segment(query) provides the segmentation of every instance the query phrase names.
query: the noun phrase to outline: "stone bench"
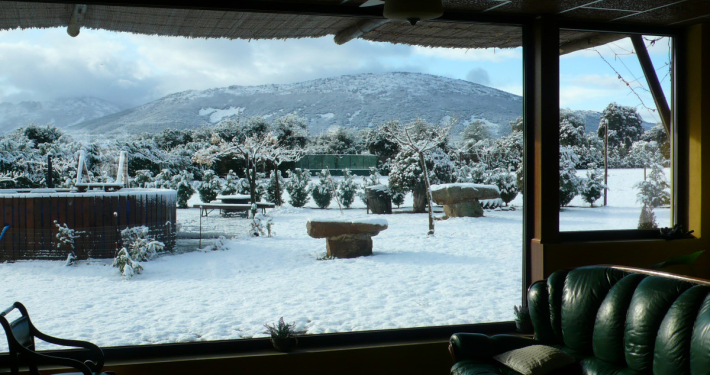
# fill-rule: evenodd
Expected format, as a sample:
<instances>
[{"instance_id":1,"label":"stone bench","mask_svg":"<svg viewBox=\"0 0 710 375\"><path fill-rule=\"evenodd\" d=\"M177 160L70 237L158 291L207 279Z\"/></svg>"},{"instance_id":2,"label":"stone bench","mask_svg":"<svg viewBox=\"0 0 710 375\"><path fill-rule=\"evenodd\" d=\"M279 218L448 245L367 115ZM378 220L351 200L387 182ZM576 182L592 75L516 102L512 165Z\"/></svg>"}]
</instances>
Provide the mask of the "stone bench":
<instances>
[{"instance_id":1,"label":"stone bench","mask_svg":"<svg viewBox=\"0 0 710 375\"><path fill-rule=\"evenodd\" d=\"M379 232L388 228L388 224L386 220L377 218L351 219L330 219L310 219L307 223L307 231L308 235L314 238L326 238L327 250L327 255L339 258L351 258L372 255L372 237L378 234Z\"/></svg>"},{"instance_id":2,"label":"stone bench","mask_svg":"<svg viewBox=\"0 0 710 375\"><path fill-rule=\"evenodd\" d=\"M494 185L490 185L467 183L453 183L449 184L432 185L430 189L433 201L438 204L442 204L444 209L445 214L449 217L479 217L483 216L483 210L480 203L481 199L493 199L501 197L498 187Z\"/></svg>"}]
</instances>

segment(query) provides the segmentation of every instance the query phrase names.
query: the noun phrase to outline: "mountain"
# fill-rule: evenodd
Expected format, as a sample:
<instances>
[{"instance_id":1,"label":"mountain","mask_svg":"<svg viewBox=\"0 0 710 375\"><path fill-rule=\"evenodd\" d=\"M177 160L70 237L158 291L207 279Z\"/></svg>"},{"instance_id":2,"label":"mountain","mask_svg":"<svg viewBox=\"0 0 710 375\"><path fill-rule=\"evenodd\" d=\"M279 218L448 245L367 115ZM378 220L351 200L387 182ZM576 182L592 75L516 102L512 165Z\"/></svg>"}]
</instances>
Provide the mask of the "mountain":
<instances>
[{"instance_id":1,"label":"mountain","mask_svg":"<svg viewBox=\"0 0 710 375\"><path fill-rule=\"evenodd\" d=\"M592 133L596 134L599 124L601 118L602 112L598 111L588 110L577 110L572 112L574 112L584 118L585 122L585 133ZM648 130L654 126L655 124L643 121L641 125L644 131Z\"/></svg>"},{"instance_id":2,"label":"mountain","mask_svg":"<svg viewBox=\"0 0 710 375\"><path fill-rule=\"evenodd\" d=\"M119 112L120 108L115 105L104 100L93 97L83 97L79 98L65 98L42 102L30 101L15 103L0 103L0 134L6 133L29 124L46 125L53 125L65 129L86 121L100 118L113 113Z\"/></svg>"},{"instance_id":3,"label":"mountain","mask_svg":"<svg viewBox=\"0 0 710 375\"><path fill-rule=\"evenodd\" d=\"M489 124L494 134L499 136L510 133L509 122L522 114L522 97L467 81L418 73L386 73L349 75L288 84L277 84L257 86L234 86L197 91L193 90L172 94L141 106L78 124L73 129L99 133L134 133L146 131L155 132L168 128L182 129L214 124L228 117L279 116L294 112L308 120L310 134L317 134L335 125L355 129L374 127L390 120L411 121L419 116L435 124L454 117L459 121L452 132L457 135L472 119L480 119Z\"/></svg>"}]
</instances>

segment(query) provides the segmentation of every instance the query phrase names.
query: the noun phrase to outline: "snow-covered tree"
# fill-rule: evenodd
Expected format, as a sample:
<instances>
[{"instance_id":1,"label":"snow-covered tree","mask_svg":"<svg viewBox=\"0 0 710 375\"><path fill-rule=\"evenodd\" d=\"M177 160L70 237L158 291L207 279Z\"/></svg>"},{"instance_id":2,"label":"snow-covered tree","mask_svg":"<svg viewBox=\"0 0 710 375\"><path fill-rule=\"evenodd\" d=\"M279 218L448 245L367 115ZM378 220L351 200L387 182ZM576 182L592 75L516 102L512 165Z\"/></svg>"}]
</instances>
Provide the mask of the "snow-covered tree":
<instances>
[{"instance_id":1,"label":"snow-covered tree","mask_svg":"<svg viewBox=\"0 0 710 375\"><path fill-rule=\"evenodd\" d=\"M571 148L560 146L560 152L559 171L560 175L559 182L559 187L560 191L559 196L559 201L560 207L568 205L572 200L572 199L579 194L580 180L577 176L575 166L577 162L577 157L574 153Z\"/></svg>"},{"instance_id":2,"label":"snow-covered tree","mask_svg":"<svg viewBox=\"0 0 710 375\"><path fill-rule=\"evenodd\" d=\"M638 189L637 200L640 203L652 209L659 206L669 204L670 200L669 185L662 167L659 162L651 163L651 169L646 180L635 184L634 187Z\"/></svg>"},{"instance_id":3,"label":"snow-covered tree","mask_svg":"<svg viewBox=\"0 0 710 375\"><path fill-rule=\"evenodd\" d=\"M287 171L289 180L286 184L286 189L290 196L289 203L294 207L303 207L308 202L311 190L311 175L309 170L301 170L299 167L294 170Z\"/></svg>"},{"instance_id":4,"label":"snow-covered tree","mask_svg":"<svg viewBox=\"0 0 710 375\"><path fill-rule=\"evenodd\" d=\"M249 184L249 190L252 204L257 202L257 194L258 182L257 169L260 164L270 162L277 164L287 161L294 161L303 155L303 150L298 150L288 149L279 144L277 137L273 133L269 132L262 136L246 136L243 141L239 142L236 138L230 141L222 138L215 132L210 138L210 146L195 153L193 160L199 164L211 165L216 160L227 157L236 157L247 162L248 166L247 180Z\"/></svg>"},{"instance_id":5,"label":"snow-covered tree","mask_svg":"<svg viewBox=\"0 0 710 375\"><path fill-rule=\"evenodd\" d=\"M153 180L153 184L156 188L167 189L174 189L175 187L173 183L173 179L174 175L170 169L163 169L157 174ZM148 170L143 170L146 171Z\"/></svg>"},{"instance_id":6,"label":"snow-covered tree","mask_svg":"<svg viewBox=\"0 0 710 375\"><path fill-rule=\"evenodd\" d=\"M451 128L453 124L449 124L443 127L433 127L429 126L421 120L417 120L409 125L402 127L397 124L383 129L394 141L398 143L401 149L399 154L408 153L413 156L418 157L421 170L420 174L424 180L426 200L429 208L429 229L428 234L433 235L435 230L434 226L433 207L432 199L430 189L431 181L425 155L426 154L432 155L435 165L444 165L449 169L448 176L450 180L452 166L448 155L439 148L442 143L445 143ZM420 132L419 129L426 129ZM438 153L434 152L438 149Z\"/></svg>"},{"instance_id":7,"label":"snow-covered tree","mask_svg":"<svg viewBox=\"0 0 710 375\"><path fill-rule=\"evenodd\" d=\"M586 142L585 133L585 119L568 109L561 109L559 116L560 138L560 145L572 147L575 146L581 146Z\"/></svg>"},{"instance_id":8,"label":"snow-covered tree","mask_svg":"<svg viewBox=\"0 0 710 375\"><path fill-rule=\"evenodd\" d=\"M186 208L188 207L187 203L195 191L192 185L193 177L192 173L183 170L178 174L172 177L171 184L172 184L171 188L177 191L177 208Z\"/></svg>"},{"instance_id":9,"label":"snow-covered tree","mask_svg":"<svg viewBox=\"0 0 710 375\"><path fill-rule=\"evenodd\" d=\"M622 106L614 102L608 105L604 110L602 114L597 132L597 136L601 139L604 139L607 126L609 130L608 137L608 149L617 148L629 149L633 143L640 139L643 132L642 125L642 119L635 107Z\"/></svg>"},{"instance_id":10,"label":"snow-covered tree","mask_svg":"<svg viewBox=\"0 0 710 375\"><path fill-rule=\"evenodd\" d=\"M136 274L140 274L143 270L142 265L138 262L133 260L130 256L127 249L124 246L118 253L112 264L113 267L118 267L120 274L126 278L132 278Z\"/></svg>"},{"instance_id":11,"label":"snow-covered tree","mask_svg":"<svg viewBox=\"0 0 710 375\"><path fill-rule=\"evenodd\" d=\"M515 174L510 171L497 168L489 172L486 181L487 184L491 184L497 186L500 192L500 198L506 205L516 197L518 193L517 183Z\"/></svg>"},{"instance_id":12,"label":"snow-covered tree","mask_svg":"<svg viewBox=\"0 0 710 375\"><path fill-rule=\"evenodd\" d=\"M658 225L655 214L653 211L653 209L645 205L643 205L639 220L637 229L658 229Z\"/></svg>"},{"instance_id":13,"label":"snow-covered tree","mask_svg":"<svg viewBox=\"0 0 710 375\"><path fill-rule=\"evenodd\" d=\"M140 170L135 172L135 176L130 182L130 186L135 187L144 188L148 188L153 187L154 180L153 179L153 173L149 170Z\"/></svg>"},{"instance_id":14,"label":"snow-covered tree","mask_svg":"<svg viewBox=\"0 0 710 375\"><path fill-rule=\"evenodd\" d=\"M222 188L219 178L213 170L207 170L203 175L203 179L199 184L197 188L200 198L204 203L209 203L214 200L215 200Z\"/></svg>"},{"instance_id":15,"label":"snow-covered tree","mask_svg":"<svg viewBox=\"0 0 710 375\"><path fill-rule=\"evenodd\" d=\"M346 208L350 208L354 200L355 195L357 192L359 185L354 182L354 178L351 171L347 168L343 170L343 181L338 184L336 192L336 195L342 205Z\"/></svg>"},{"instance_id":16,"label":"snow-covered tree","mask_svg":"<svg viewBox=\"0 0 710 375\"><path fill-rule=\"evenodd\" d=\"M369 177L363 179L363 183L360 187L360 189L356 192L361 201L366 205L367 205L366 187L372 186L381 184L380 179L381 175L379 173L378 169L374 167L369 167Z\"/></svg>"},{"instance_id":17,"label":"snow-covered tree","mask_svg":"<svg viewBox=\"0 0 710 375\"><path fill-rule=\"evenodd\" d=\"M222 191L219 193L222 195L232 195L236 193L239 184L241 179L238 177L234 171L230 169L227 174L223 182Z\"/></svg>"},{"instance_id":18,"label":"snow-covered tree","mask_svg":"<svg viewBox=\"0 0 710 375\"><path fill-rule=\"evenodd\" d=\"M305 148L308 142L308 130L307 119L298 116L294 113L279 117L272 123L272 132L277 138L278 143L288 149L300 149Z\"/></svg>"},{"instance_id":19,"label":"snow-covered tree","mask_svg":"<svg viewBox=\"0 0 710 375\"><path fill-rule=\"evenodd\" d=\"M357 140L354 132L345 128L337 126L333 126L317 138L313 149L316 153L323 154L356 154L359 152Z\"/></svg>"},{"instance_id":20,"label":"snow-covered tree","mask_svg":"<svg viewBox=\"0 0 710 375\"><path fill-rule=\"evenodd\" d=\"M383 129L389 126L393 126L389 123L399 123L396 121L392 121L381 125L376 129L367 129L361 133L365 148L372 154L378 156L379 161L385 161L390 159L398 153L400 149L399 145L388 137L386 135L383 131Z\"/></svg>"},{"instance_id":21,"label":"snow-covered tree","mask_svg":"<svg viewBox=\"0 0 710 375\"><path fill-rule=\"evenodd\" d=\"M580 192L584 201L588 203L592 207L594 206L594 202L600 198L604 192L604 189L608 187L603 182L603 171L592 164L587 171L586 178L581 181Z\"/></svg>"},{"instance_id":22,"label":"snow-covered tree","mask_svg":"<svg viewBox=\"0 0 710 375\"><path fill-rule=\"evenodd\" d=\"M127 249L131 259L138 262L150 260L165 249L165 243L156 240L151 236L149 234L149 228L145 226L139 226L137 227L127 228L121 231L121 239L123 248Z\"/></svg>"},{"instance_id":23,"label":"snow-covered tree","mask_svg":"<svg viewBox=\"0 0 710 375\"><path fill-rule=\"evenodd\" d=\"M311 194L317 206L322 209L328 208L334 195L334 193L330 179L331 178L329 170L324 169L316 174L320 180L317 185L313 186Z\"/></svg>"},{"instance_id":24,"label":"snow-covered tree","mask_svg":"<svg viewBox=\"0 0 710 375\"><path fill-rule=\"evenodd\" d=\"M481 120L473 120L465 127L461 134L461 138L465 144L474 144L479 141L485 139L490 139L492 136L491 131L485 122Z\"/></svg>"},{"instance_id":25,"label":"snow-covered tree","mask_svg":"<svg viewBox=\"0 0 710 375\"><path fill-rule=\"evenodd\" d=\"M280 206L284 203L282 197L283 192L285 185L285 180L281 175L280 171L276 170L271 170L270 176L268 184L266 188L266 200Z\"/></svg>"},{"instance_id":26,"label":"snow-covered tree","mask_svg":"<svg viewBox=\"0 0 710 375\"><path fill-rule=\"evenodd\" d=\"M398 209L404 202L405 196L405 192L404 192L400 190L391 190L392 196L392 203L396 205L397 205Z\"/></svg>"}]
</instances>

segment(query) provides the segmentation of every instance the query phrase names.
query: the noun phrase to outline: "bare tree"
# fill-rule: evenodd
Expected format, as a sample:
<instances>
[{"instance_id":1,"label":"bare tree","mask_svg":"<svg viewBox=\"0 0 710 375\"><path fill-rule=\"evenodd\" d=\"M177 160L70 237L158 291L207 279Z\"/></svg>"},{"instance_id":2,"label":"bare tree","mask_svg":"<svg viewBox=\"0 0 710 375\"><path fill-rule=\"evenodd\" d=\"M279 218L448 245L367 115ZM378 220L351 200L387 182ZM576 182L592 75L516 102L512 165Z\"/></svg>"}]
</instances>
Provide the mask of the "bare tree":
<instances>
[{"instance_id":1,"label":"bare tree","mask_svg":"<svg viewBox=\"0 0 710 375\"><path fill-rule=\"evenodd\" d=\"M432 150L445 141L448 136L453 123L450 123L443 127L433 127L423 132L415 132L416 124L408 126L402 126L398 123L390 123L390 126L383 128L384 132L393 140L398 144L401 150L408 150L418 155L421 166L425 184L428 207L429 225L428 235L434 235L434 223L432 199L431 193L429 176L425 160L425 153Z\"/></svg>"},{"instance_id":2,"label":"bare tree","mask_svg":"<svg viewBox=\"0 0 710 375\"><path fill-rule=\"evenodd\" d=\"M235 139L231 141L226 141L216 134L212 134L210 141L212 145L210 147L200 150L192 156L193 161L199 164L210 165L219 158L226 157L235 157L247 161L247 178L249 182L250 194L250 199L252 204L256 203L257 171L257 166L259 163L270 162L274 163L277 167L282 163L288 161L294 161L303 156L305 152L301 148L293 149L287 149L281 145L276 136L270 132L263 136L250 136L245 138L244 142L239 142Z\"/></svg>"}]
</instances>

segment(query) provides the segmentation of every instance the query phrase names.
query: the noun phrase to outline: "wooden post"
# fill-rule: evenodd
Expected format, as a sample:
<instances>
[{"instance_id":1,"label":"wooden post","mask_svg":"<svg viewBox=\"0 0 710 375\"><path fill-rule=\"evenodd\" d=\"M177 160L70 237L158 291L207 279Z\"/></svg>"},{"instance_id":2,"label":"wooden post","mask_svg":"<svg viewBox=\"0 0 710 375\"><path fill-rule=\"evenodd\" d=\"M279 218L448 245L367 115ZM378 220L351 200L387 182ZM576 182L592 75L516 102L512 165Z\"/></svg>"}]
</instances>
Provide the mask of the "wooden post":
<instances>
[{"instance_id":1,"label":"wooden post","mask_svg":"<svg viewBox=\"0 0 710 375\"><path fill-rule=\"evenodd\" d=\"M651 60L641 35L633 35L630 37L640 64L646 78L649 89L654 99L658 112L667 135L671 135L670 130L671 115L669 106L664 94Z\"/></svg>"},{"instance_id":2,"label":"wooden post","mask_svg":"<svg viewBox=\"0 0 710 375\"><path fill-rule=\"evenodd\" d=\"M608 129L609 125L607 121L607 124L605 125L604 148L604 184L607 185L608 181ZM604 205L606 208L607 204L607 192L608 188L606 186L604 189Z\"/></svg>"}]
</instances>

